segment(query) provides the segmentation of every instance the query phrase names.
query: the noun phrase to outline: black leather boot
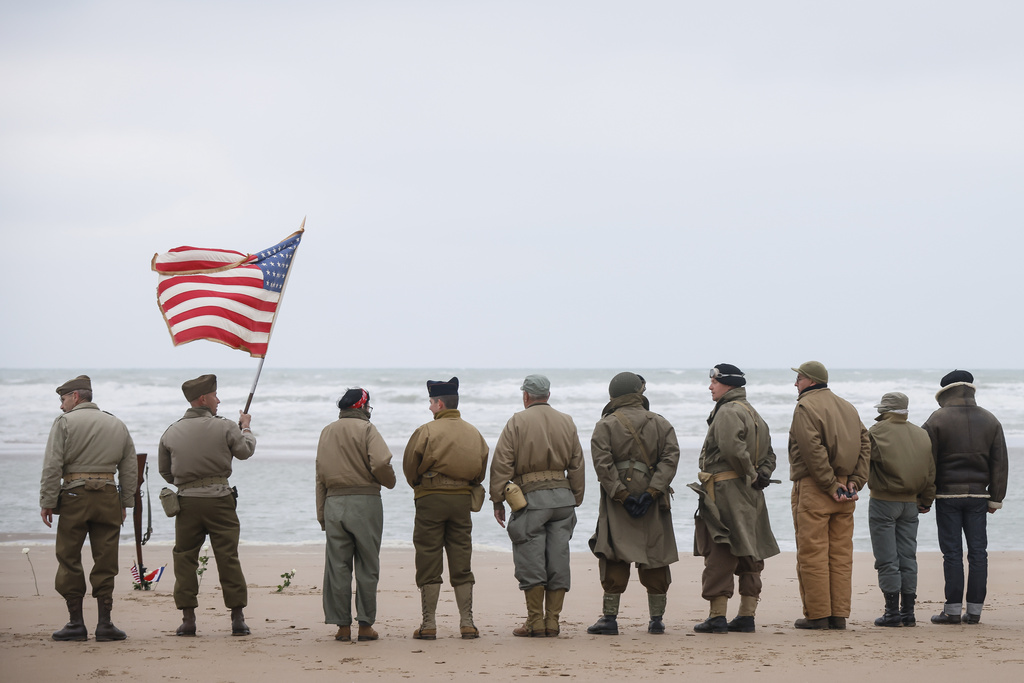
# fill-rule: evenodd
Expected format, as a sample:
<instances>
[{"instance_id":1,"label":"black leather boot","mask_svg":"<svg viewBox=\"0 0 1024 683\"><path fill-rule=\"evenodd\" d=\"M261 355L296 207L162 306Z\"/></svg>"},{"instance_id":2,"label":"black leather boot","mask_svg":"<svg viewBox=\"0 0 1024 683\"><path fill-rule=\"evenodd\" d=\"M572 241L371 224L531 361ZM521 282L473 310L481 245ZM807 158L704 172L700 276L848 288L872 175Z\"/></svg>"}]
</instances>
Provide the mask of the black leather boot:
<instances>
[{"instance_id":1,"label":"black leather boot","mask_svg":"<svg viewBox=\"0 0 1024 683\"><path fill-rule=\"evenodd\" d=\"M901 619L903 626L908 627L916 626L915 608L916 594L910 593L902 593L902 605L900 611Z\"/></svg>"},{"instance_id":2,"label":"black leather boot","mask_svg":"<svg viewBox=\"0 0 1024 683\"><path fill-rule=\"evenodd\" d=\"M175 635L180 636L192 637L196 635L196 622L195 609L190 607L182 608L182 623L177 629Z\"/></svg>"},{"instance_id":3,"label":"black leather boot","mask_svg":"<svg viewBox=\"0 0 1024 683\"><path fill-rule=\"evenodd\" d=\"M126 633L113 625L111 620L112 596L97 598L98 610L98 622L95 633L95 638L97 642L117 641L126 640Z\"/></svg>"},{"instance_id":4,"label":"black leather boot","mask_svg":"<svg viewBox=\"0 0 1024 683\"><path fill-rule=\"evenodd\" d=\"M903 625L899 607L900 593L884 593L885 603L885 610L883 615L875 620L874 625L882 627L900 627Z\"/></svg>"},{"instance_id":5,"label":"black leather boot","mask_svg":"<svg viewBox=\"0 0 1024 683\"><path fill-rule=\"evenodd\" d=\"M231 616L232 636L245 636L250 635L250 630L244 620L243 607L235 607L231 609Z\"/></svg>"},{"instance_id":6,"label":"black leather boot","mask_svg":"<svg viewBox=\"0 0 1024 683\"><path fill-rule=\"evenodd\" d=\"M56 641L86 641L88 638L88 632L84 623L83 612L83 597L66 599L67 608L69 613L69 622L61 629L52 634L52 639Z\"/></svg>"}]
</instances>

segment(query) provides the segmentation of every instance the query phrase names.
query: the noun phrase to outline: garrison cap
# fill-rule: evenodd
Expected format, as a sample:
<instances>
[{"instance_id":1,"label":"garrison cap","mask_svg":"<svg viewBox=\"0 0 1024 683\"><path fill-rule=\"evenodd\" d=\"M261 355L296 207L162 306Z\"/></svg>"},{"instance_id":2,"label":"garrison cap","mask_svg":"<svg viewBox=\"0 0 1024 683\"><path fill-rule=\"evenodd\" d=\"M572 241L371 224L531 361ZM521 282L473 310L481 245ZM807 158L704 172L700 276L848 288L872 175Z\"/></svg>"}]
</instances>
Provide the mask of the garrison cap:
<instances>
[{"instance_id":1,"label":"garrison cap","mask_svg":"<svg viewBox=\"0 0 1024 683\"><path fill-rule=\"evenodd\" d=\"M56 392L60 397L77 390L84 390L91 391L91 379L85 375L80 375L75 378L67 381L61 385L56 390Z\"/></svg>"},{"instance_id":2,"label":"garrison cap","mask_svg":"<svg viewBox=\"0 0 1024 683\"><path fill-rule=\"evenodd\" d=\"M206 374L187 381L182 384L182 391L187 401L191 403L202 396L217 391L217 380L215 374Z\"/></svg>"},{"instance_id":3,"label":"garrison cap","mask_svg":"<svg viewBox=\"0 0 1024 683\"><path fill-rule=\"evenodd\" d=\"M526 377L520 390L534 396L543 396L550 394L550 382L546 376L538 374L531 374Z\"/></svg>"},{"instance_id":4,"label":"garrison cap","mask_svg":"<svg viewBox=\"0 0 1024 683\"><path fill-rule=\"evenodd\" d=\"M429 397L434 398L444 396L458 396L459 381L457 377L453 377L447 381L436 381L428 380L426 383Z\"/></svg>"},{"instance_id":5,"label":"garrison cap","mask_svg":"<svg viewBox=\"0 0 1024 683\"><path fill-rule=\"evenodd\" d=\"M795 372L804 376L820 384L828 382L828 372L824 365L818 361L808 361L795 368L790 368Z\"/></svg>"}]
</instances>

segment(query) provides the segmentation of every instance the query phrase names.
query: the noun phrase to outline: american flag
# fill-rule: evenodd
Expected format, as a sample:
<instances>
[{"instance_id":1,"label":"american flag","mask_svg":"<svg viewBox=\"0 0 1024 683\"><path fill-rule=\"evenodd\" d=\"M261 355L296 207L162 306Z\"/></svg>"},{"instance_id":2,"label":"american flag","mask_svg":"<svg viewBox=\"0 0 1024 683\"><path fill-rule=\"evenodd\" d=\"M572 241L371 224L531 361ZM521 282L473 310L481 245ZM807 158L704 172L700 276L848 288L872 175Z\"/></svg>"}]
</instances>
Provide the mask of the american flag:
<instances>
[{"instance_id":1,"label":"american flag","mask_svg":"<svg viewBox=\"0 0 1024 683\"><path fill-rule=\"evenodd\" d=\"M168 326L174 346L199 339L206 339L249 352L252 357L263 358L266 354L270 336L290 266L304 232L301 228L280 243L254 255L234 251L181 246L162 254L154 255L151 266L160 276L157 289L158 304Z\"/></svg>"}]
</instances>

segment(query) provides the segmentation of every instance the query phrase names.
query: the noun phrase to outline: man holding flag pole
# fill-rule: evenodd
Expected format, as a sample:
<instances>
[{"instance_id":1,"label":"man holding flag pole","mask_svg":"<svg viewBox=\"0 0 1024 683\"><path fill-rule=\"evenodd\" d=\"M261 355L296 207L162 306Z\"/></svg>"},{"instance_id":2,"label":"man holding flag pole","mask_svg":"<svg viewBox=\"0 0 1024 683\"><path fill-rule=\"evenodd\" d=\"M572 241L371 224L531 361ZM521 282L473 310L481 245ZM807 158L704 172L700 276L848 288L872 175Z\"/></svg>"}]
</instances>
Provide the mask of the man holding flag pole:
<instances>
[{"instance_id":1,"label":"man holding flag pole","mask_svg":"<svg viewBox=\"0 0 1024 683\"><path fill-rule=\"evenodd\" d=\"M247 587L238 556L240 526L236 512L237 489L229 485L233 459L246 460L254 454L256 443L248 413L293 259L305 228L301 228L280 243L255 255L233 251L183 246L153 257L151 268L159 274L158 303L175 345L206 338L243 351L261 359L245 409L239 411L238 423L218 417L217 377L210 373L184 382L181 389L190 406L183 418L167 428L159 443L159 470L162 477L177 487L174 562L176 608L182 610L182 622L175 635L193 637L196 633L195 609L198 605L198 566L200 550L208 535L216 560L225 606L231 610L232 635L244 636L250 633L242 612L247 603Z\"/></svg>"}]
</instances>

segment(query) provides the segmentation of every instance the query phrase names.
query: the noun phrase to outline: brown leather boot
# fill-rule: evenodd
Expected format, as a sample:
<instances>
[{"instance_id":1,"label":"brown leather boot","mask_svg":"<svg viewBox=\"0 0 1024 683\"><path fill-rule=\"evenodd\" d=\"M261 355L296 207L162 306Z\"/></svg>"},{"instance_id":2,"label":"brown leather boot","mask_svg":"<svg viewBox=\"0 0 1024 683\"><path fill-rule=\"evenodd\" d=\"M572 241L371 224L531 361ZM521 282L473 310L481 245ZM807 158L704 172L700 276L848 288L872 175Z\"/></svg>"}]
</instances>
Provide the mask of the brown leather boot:
<instances>
[{"instance_id":1,"label":"brown leather boot","mask_svg":"<svg viewBox=\"0 0 1024 683\"><path fill-rule=\"evenodd\" d=\"M112 596L97 598L98 610L98 623L95 632L95 638L97 642L121 641L126 639L126 633L111 623Z\"/></svg>"},{"instance_id":2,"label":"brown leather boot","mask_svg":"<svg viewBox=\"0 0 1024 683\"><path fill-rule=\"evenodd\" d=\"M231 609L231 616L232 636L245 636L250 635L250 630L244 620L243 607L235 607Z\"/></svg>"},{"instance_id":3,"label":"brown leather boot","mask_svg":"<svg viewBox=\"0 0 1024 683\"><path fill-rule=\"evenodd\" d=\"M83 597L66 599L66 603L69 614L69 622L61 629L52 634L52 639L56 641L86 641L88 638L88 632L84 623L83 612Z\"/></svg>"},{"instance_id":4,"label":"brown leather boot","mask_svg":"<svg viewBox=\"0 0 1024 683\"><path fill-rule=\"evenodd\" d=\"M560 626L559 619L563 606L566 590L564 589L545 591L545 606L544 625L545 635L548 637L557 637L560 632Z\"/></svg>"},{"instance_id":5,"label":"brown leather boot","mask_svg":"<svg viewBox=\"0 0 1024 683\"><path fill-rule=\"evenodd\" d=\"M422 619L420 627L413 632L413 639L432 640L436 640L436 627L435 614L440 591L440 584L426 584L421 589L421 599Z\"/></svg>"},{"instance_id":6,"label":"brown leather boot","mask_svg":"<svg viewBox=\"0 0 1024 683\"><path fill-rule=\"evenodd\" d=\"M190 607L182 608L182 622L177 629L175 635L177 636L194 637L196 634L196 623L195 608Z\"/></svg>"},{"instance_id":7,"label":"brown leather boot","mask_svg":"<svg viewBox=\"0 0 1024 683\"><path fill-rule=\"evenodd\" d=\"M351 640L351 627L349 624L344 626L339 626L335 637L335 641L348 642Z\"/></svg>"},{"instance_id":8,"label":"brown leather boot","mask_svg":"<svg viewBox=\"0 0 1024 683\"><path fill-rule=\"evenodd\" d=\"M359 622L358 635L357 634L358 641L373 641L378 639L379 635L370 624L363 622Z\"/></svg>"},{"instance_id":9,"label":"brown leather boot","mask_svg":"<svg viewBox=\"0 0 1024 683\"><path fill-rule=\"evenodd\" d=\"M474 639L479 637L479 631L475 626L473 621L472 606L472 600L473 584L468 583L454 586L456 601L460 614L460 634L463 639Z\"/></svg>"},{"instance_id":10,"label":"brown leather boot","mask_svg":"<svg viewBox=\"0 0 1024 683\"><path fill-rule=\"evenodd\" d=\"M513 630L513 635L519 637L546 637L544 615L544 607L545 587L539 584L524 591L528 615L524 625Z\"/></svg>"}]
</instances>

